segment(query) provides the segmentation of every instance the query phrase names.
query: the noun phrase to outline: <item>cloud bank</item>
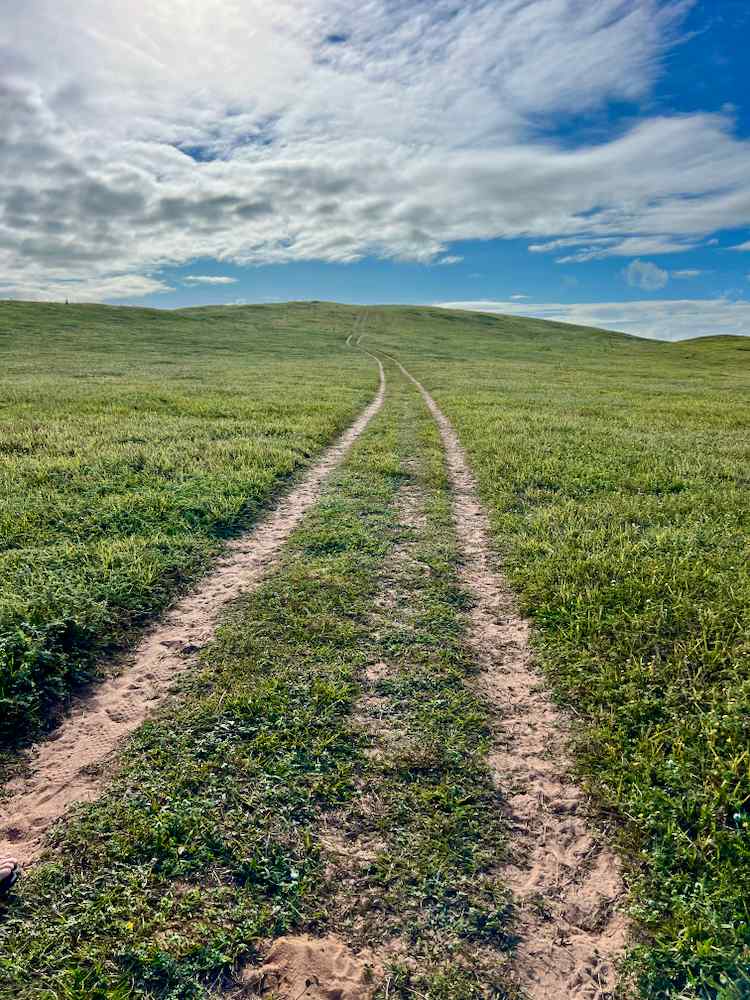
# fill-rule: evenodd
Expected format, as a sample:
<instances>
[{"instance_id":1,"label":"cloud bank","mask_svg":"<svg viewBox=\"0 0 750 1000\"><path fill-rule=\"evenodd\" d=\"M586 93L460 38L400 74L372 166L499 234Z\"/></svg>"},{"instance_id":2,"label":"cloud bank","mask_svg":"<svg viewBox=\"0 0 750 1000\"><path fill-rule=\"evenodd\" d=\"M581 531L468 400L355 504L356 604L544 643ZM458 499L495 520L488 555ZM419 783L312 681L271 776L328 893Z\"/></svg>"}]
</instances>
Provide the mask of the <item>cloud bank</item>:
<instances>
[{"instance_id":1,"label":"cloud bank","mask_svg":"<svg viewBox=\"0 0 750 1000\"><path fill-rule=\"evenodd\" d=\"M162 0L157 5L138 0L26 0L5 9L0 24L0 111L4 132L0 149L0 281L7 294L56 296L62 280L84 298L164 290L157 270L201 257L247 265L307 260L349 262L368 256L432 262L455 240L528 237L538 249L563 249L565 261L685 250L718 228L750 224L750 144L735 137L731 118L713 113L641 118L607 141L571 144L558 138L557 127L570 116L596 112L612 101L637 102L647 96L693 0L412 0L368 0L354 7L343 0Z\"/></svg>"},{"instance_id":2,"label":"cloud bank","mask_svg":"<svg viewBox=\"0 0 750 1000\"><path fill-rule=\"evenodd\" d=\"M444 308L523 316L612 330L648 339L675 341L704 336L729 335L750 336L750 302L722 299L707 300L660 300L623 302L560 304L505 301L444 302L436 304Z\"/></svg>"},{"instance_id":3,"label":"cloud bank","mask_svg":"<svg viewBox=\"0 0 750 1000\"><path fill-rule=\"evenodd\" d=\"M205 285L214 286L235 284L239 279L229 276L186 275L183 279L184 283L191 285Z\"/></svg>"}]
</instances>

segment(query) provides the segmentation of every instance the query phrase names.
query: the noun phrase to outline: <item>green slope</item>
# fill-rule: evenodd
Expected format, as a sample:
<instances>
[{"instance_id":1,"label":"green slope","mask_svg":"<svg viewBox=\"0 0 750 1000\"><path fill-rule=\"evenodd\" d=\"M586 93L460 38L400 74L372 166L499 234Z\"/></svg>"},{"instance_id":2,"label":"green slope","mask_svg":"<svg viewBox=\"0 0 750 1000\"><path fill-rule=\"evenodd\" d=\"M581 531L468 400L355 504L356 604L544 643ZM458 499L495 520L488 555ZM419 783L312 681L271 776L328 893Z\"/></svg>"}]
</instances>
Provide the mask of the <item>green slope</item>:
<instances>
[{"instance_id":1,"label":"green slope","mask_svg":"<svg viewBox=\"0 0 750 1000\"><path fill-rule=\"evenodd\" d=\"M741 996L750 992L750 617L750 340L723 337L671 345L545 322L412 310L381 313L378 334L367 342L396 352L432 393L457 428L490 509L497 547L523 607L535 622L536 646L555 690L576 718L580 767L603 804L624 821L620 840L630 860L637 915L650 939L637 956L645 996Z\"/></svg>"},{"instance_id":2,"label":"green slope","mask_svg":"<svg viewBox=\"0 0 750 1000\"><path fill-rule=\"evenodd\" d=\"M207 565L226 535L253 520L279 487L340 431L373 394L378 380L371 362L343 346L356 312L326 309L210 310L181 314L152 310L5 302L0 307L0 742L27 737L54 706L93 669L92 656L118 641L160 609Z\"/></svg>"},{"instance_id":3,"label":"green slope","mask_svg":"<svg viewBox=\"0 0 750 1000\"><path fill-rule=\"evenodd\" d=\"M629 862L634 904L644 941L632 957L644 998L742 998L750 993L750 604L748 491L750 486L750 340L718 337L672 345L542 321L409 307L357 309L320 303L163 312L0 303L0 468L2 691L6 737L23 732L92 665L91 655L143 622L204 567L226 534L249 522L283 481L352 417L376 386L372 361L343 345L355 325L367 348L397 354L433 394L460 433L491 515L497 547L523 608L532 619L541 663L559 699L575 712L579 767L603 810L617 818L618 839Z\"/></svg>"}]
</instances>

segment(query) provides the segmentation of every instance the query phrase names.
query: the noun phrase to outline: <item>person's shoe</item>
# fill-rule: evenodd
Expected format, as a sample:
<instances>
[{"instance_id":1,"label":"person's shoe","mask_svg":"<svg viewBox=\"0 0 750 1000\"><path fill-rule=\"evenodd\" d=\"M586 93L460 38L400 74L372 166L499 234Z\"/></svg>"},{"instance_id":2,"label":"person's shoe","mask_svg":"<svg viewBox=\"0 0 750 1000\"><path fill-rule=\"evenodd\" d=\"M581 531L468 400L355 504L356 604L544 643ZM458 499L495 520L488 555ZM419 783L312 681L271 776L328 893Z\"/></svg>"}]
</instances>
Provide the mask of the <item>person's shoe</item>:
<instances>
[{"instance_id":1,"label":"person's shoe","mask_svg":"<svg viewBox=\"0 0 750 1000\"><path fill-rule=\"evenodd\" d=\"M21 868L17 861L13 858L5 858L0 860L0 898L6 895L16 883L21 873Z\"/></svg>"}]
</instances>

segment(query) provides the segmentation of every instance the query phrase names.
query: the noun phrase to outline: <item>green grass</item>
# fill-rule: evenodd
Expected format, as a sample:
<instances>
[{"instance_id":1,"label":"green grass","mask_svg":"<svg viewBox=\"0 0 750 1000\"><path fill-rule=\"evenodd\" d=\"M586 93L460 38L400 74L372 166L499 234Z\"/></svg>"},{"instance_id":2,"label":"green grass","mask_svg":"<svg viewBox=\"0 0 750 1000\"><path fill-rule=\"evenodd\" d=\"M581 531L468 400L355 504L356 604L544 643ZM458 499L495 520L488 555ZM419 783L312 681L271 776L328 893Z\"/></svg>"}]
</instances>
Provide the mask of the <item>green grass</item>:
<instances>
[{"instance_id":1,"label":"green grass","mask_svg":"<svg viewBox=\"0 0 750 1000\"><path fill-rule=\"evenodd\" d=\"M750 356L747 342L737 338L665 345L544 322L413 310L383 311L371 319L367 344L393 350L432 393L456 427L477 475L507 572L535 626L535 639L544 667L561 700L574 709L580 768L603 803L623 819L621 842L633 866L635 912L646 938L633 957L644 997L738 997L750 994L750 549L748 545L750 518Z\"/></svg>"},{"instance_id":2,"label":"green grass","mask_svg":"<svg viewBox=\"0 0 750 1000\"><path fill-rule=\"evenodd\" d=\"M352 309L318 304L158 313L134 310L1 304L0 353L6 365L0 423L1 621L8 665L3 666L5 738L24 732L96 662L93 657L152 615L205 567L225 536L253 519L281 485L370 399L377 379L371 360L342 348L359 312L366 313L366 346L394 352L435 396L459 433L476 473L507 574L533 624L539 659L559 700L573 710L579 772L611 817L628 864L640 940L629 959L646 1000L738 1000L750 995L750 626L749 523L750 342L735 338L661 344L550 323L411 308ZM391 996L475 999L513 994L502 973L513 921L490 861L503 849L496 802L484 768L485 716L461 683L473 667L464 647L444 473L434 432L414 392L396 379L385 412L356 449L336 486L295 537L280 571L232 617L200 678L189 683L177 708L136 734L111 793L56 834L64 854L27 879L1 923L0 996L29 1000L204 997L237 960L253 960L257 939L303 928L361 934L351 900L364 899L374 933L409 940L419 964L391 969ZM333 859L319 836L323 820L378 844L372 864L358 867ZM351 716L361 696L374 700L396 742L376 744ZM399 498L412 486L422 494L427 518L417 529L399 523ZM375 598L387 586L398 594L399 615L380 616ZM374 660L388 663L388 675L370 685L363 671ZM394 570L399 545L416 555Z\"/></svg>"},{"instance_id":3,"label":"green grass","mask_svg":"<svg viewBox=\"0 0 750 1000\"><path fill-rule=\"evenodd\" d=\"M374 393L378 375L371 360L344 348L358 312L323 306L251 310L213 309L175 313L93 306L58 306L0 302L0 639L0 744L29 737L66 694L95 670L94 656L126 638L207 567L226 536L252 522L281 485L348 424Z\"/></svg>"},{"instance_id":4,"label":"green grass","mask_svg":"<svg viewBox=\"0 0 750 1000\"><path fill-rule=\"evenodd\" d=\"M292 537L279 568L256 593L238 603L199 673L187 681L180 700L136 733L122 757L122 767L108 793L57 831L55 854L24 881L0 924L0 996L20 1000L188 1000L219 992L236 962L257 962L259 942L290 931L337 932L356 944L362 932L351 911L352 900L370 899L378 927L367 935L370 944L402 937L417 968L398 963L390 970L389 997L429 996L435 1000L501 1000L508 995L500 963L507 947L507 901L493 875L499 841L495 797L483 758L486 742L484 713L461 684L471 665L463 645L460 613L466 601L455 587L455 548L450 534L445 477L434 428L413 388L393 373L389 405L357 445L330 489ZM387 656L394 672L381 691L404 741L374 758L366 752L379 741L351 715L368 686L365 667ZM323 819L355 838L377 833L381 844L371 865L335 865L321 834ZM423 493L428 521L418 530L400 521L399 495L407 485ZM397 605L417 609L403 619L378 621L372 609L387 585L395 591ZM406 538L418 556L394 576L390 560ZM382 806L375 817L365 806L373 795Z\"/></svg>"},{"instance_id":5,"label":"green grass","mask_svg":"<svg viewBox=\"0 0 750 1000\"><path fill-rule=\"evenodd\" d=\"M365 859L354 865L333 857L329 907L335 928L360 945L384 949L396 939L405 953L390 966L387 983L377 997L443 1000L503 999L517 996L506 967L513 940L510 898L497 873L506 840L498 796L485 761L490 744L487 710L465 681L478 669L464 637L469 598L459 587L456 574L457 552L451 513L451 497L438 430L415 390L391 366L391 410L401 410L398 433L404 476L396 502L396 523L391 546L381 570L379 597L368 618L368 661L378 669L364 685L365 698L356 712L366 732L369 753L359 768L358 793L338 815L339 834L351 850L365 849Z\"/></svg>"}]
</instances>

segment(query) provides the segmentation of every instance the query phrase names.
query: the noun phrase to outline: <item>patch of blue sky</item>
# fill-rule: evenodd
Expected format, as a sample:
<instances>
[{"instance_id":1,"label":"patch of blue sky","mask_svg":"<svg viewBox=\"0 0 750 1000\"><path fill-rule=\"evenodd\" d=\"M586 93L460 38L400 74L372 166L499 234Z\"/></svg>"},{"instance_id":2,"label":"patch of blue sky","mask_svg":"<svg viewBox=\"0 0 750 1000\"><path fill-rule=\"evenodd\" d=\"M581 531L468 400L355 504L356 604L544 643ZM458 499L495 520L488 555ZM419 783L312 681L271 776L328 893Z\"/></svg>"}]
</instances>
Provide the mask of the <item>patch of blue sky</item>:
<instances>
[{"instance_id":1,"label":"patch of blue sky","mask_svg":"<svg viewBox=\"0 0 750 1000\"><path fill-rule=\"evenodd\" d=\"M198 163L211 162L219 158L216 151L215 147L204 145L175 144L175 148Z\"/></svg>"},{"instance_id":2,"label":"patch of blue sky","mask_svg":"<svg viewBox=\"0 0 750 1000\"><path fill-rule=\"evenodd\" d=\"M736 133L742 137L750 136L750 104L746 101L750 90L750 62L746 56L750 35L750 4L745 0L700 0L690 10L682 27L683 41L666 54L664 68L650 97L649 110L674 113L727 112L734 117Z\"/></svg>"},{"instance_id":3,"label":"patch of blue sky","mask_svg":"<svg viewBox=\"0 0 750 1000\"><path fill-rule=\"evenodd\" d=\"M734 133L739 137L750 137L750 105L747 100L750 89L750 62L747 58L745 45L737 45L738 38L750 39L750 3L746 0L701 0L689 10L677 36L662 56L662 65L647 95L640 100L611 100L596 108L579 113L556 112L532 117L527 122L537 137L552 141L564 149L582 148L598 142L605 142L624 134L642 118L657 115L704 113L725 114L732 123Z\"/></svg>"},{"instance_id":4,"label":"patch of blue sky","mask_svg":"<svg viewBox=\"0 0 750 1000\"><path fill-rule=\"evenodd\" d=\"M557 264L561 253L528 253L528 239L456 242L430 264L368 258L348 264L307 261L246 267L208 258L195 260L183 266L163 269L156 277L175 290L165 294L130 300L130 304L174 308L222 303L247 303L317 299L358 303L424 303L453 300L509 300L521 295L534 302L591 303L602 301L636 301L676 298L683 300L713 298L744 299L750 294L750 254L733 252L725 248L735 241L727 238L717 247L703 243L695 250L649 257L666 276L663 288L649 289L628 283L626 271L631 258L613 257L577 264ZM192 275L233 279L232 284L193 283L187 280ZM445 255L462 259L445 267L439 263Z\"/></svg>"}]
</instances>

